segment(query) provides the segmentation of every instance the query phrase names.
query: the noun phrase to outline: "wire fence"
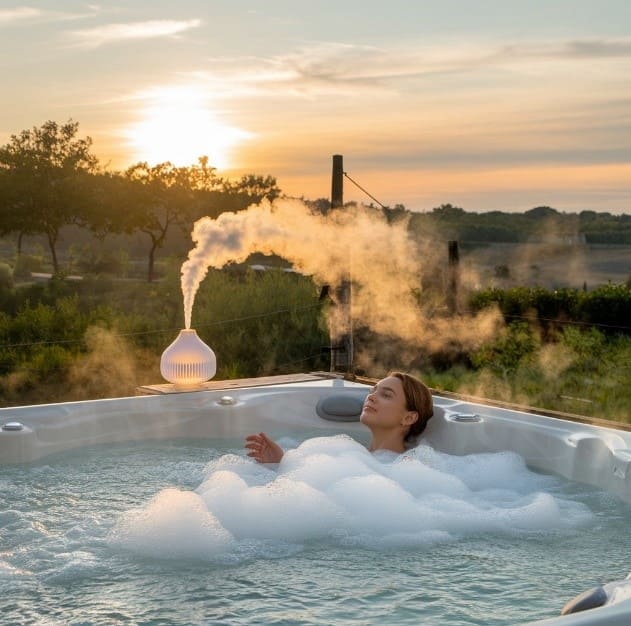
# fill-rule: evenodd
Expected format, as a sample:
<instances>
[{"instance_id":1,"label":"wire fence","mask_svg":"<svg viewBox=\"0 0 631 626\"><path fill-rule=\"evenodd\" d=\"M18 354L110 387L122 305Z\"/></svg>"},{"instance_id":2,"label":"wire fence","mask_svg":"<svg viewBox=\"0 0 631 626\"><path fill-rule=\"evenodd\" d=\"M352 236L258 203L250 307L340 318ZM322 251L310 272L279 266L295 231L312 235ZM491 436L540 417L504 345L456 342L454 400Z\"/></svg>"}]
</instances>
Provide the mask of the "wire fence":
<instances>
[{"instance_id":1,"label":"wire fence","mask_svg":"<svg viewBox=\"0 0 631 626\"><path fill-rule=\"evenodd\" d=\"M572 320L531 315L503 314L504 318L508 320L521 320L529 322L538 321L560 326L577 327L587 329L592 328L626 332L631 331L631 326ZM303 313L321 307L320 303L294 308L285 307L257 314L247 315L200 324L196 324L196 329L203 329L268 318L285 314L293 315ZM9 350L19 348L26 348L50 345L80 345L84 343L84 339L53 339L38 341L0 344L0 350ZM125 332L111 332L112 336L123 339L136 337L174 334L180 331L179 327ZM314 355L310 355L307 359Z\"/></svg>"},{"instance_id":2,"label":"wire fence","mask_svg":"<svg viewBox=\"0 0 631 626\"><path fill-rule=\"evenodd\" d=\"M503 314L503 317L507 319L517 319L531 322L536 320L537 321L546 322L563 326L575 326L585 328L600 328L614 330L631 331L631 326L607 324L594 322L588 322L572 320L567 320L537 316L532 316L509 314Z\"/></svg>"},{"instance_id":3,"label":"wire fence","mask_svg":"<svg viewBox=\"0 0 631 626\"><path fill-rule=\"evenodd\" d=\"M319 308L321 304L315 304L306 306L293 308L285 307L259 314L254 314L216 321L203 324L196 324L196 329L208 328L236 323L268 318L283 314L296 314ZM50 339L52 340L0 344L0 350L6 350L14 348L43 346L48 345L75 345L84 343L84 339ZM172 327L170 328L124 332L113 332L112 335L118 338L127 338L145 336L173 334L178 332L182 329L178 327Z\"/></svg>"}]
</instances>

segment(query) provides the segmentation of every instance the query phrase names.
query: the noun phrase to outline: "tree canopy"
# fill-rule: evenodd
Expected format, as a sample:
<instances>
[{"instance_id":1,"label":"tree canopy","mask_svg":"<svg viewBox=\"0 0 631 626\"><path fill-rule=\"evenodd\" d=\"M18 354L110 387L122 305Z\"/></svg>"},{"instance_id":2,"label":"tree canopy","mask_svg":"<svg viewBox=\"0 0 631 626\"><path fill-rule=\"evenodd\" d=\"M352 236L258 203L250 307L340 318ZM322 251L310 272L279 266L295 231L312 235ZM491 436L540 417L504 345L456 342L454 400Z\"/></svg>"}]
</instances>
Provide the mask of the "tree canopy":
<instances>
[{"instance_id":1,"label":"tree canopy","mask_svg":"<svg viewBox=\"0 0 631 626\"><path fill-rule=\"evenodd\" d=\"M98 159L91 152L92 141L90 137L81 138L77 137L79 124L71 120L62 125L50 120L41 125L11 136L9 143L0 148L0 233L17 232L21 235L38 233L46 236L51 254L54 272L60 271L56 248L60 230L64 226L86 222L91 203L89 175L98 171Z\"/></svg>"}]
</instances>

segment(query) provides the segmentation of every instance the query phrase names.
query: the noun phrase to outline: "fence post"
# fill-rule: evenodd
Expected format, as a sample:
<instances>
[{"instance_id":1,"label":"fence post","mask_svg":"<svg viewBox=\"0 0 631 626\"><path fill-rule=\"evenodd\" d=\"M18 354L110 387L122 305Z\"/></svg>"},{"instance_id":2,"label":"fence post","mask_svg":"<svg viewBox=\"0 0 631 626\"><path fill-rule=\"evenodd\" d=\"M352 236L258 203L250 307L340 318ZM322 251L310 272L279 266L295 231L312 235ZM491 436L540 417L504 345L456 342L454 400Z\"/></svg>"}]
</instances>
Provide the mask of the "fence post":
<instances>
[{"instance_id":1,"label":"fence post","mask_svg":"<svg viewBox=\"0 0 631 626\"><path fill-rule=\"evenodd\" d=\"M446 300L448 310L452 315L458 313L458 296L460 277L458 240L450 240L448 243L448 274Z\"/></svg>"}]
</instances>

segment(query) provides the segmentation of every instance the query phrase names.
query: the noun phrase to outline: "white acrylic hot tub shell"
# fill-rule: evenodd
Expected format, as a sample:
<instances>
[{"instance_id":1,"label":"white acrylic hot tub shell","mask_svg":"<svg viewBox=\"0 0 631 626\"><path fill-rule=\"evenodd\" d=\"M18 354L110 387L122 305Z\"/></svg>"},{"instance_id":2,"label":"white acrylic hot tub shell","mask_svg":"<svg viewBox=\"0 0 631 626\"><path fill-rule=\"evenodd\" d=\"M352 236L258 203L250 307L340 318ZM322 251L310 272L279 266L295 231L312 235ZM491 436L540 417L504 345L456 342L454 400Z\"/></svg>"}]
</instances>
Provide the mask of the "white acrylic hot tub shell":
<instances>
[{"instance_id":1,"label":"white acrylic hot tub shell","mask_svg":"<svg viewBox=\"0 0 631 626\"><path fill-rule=\"evenodd\" d=\"M314 412L318 399L332 395L348 394L364 399L368 386L339 379L313 381L266 386L88 401L0 409L0 427L8 422L20 422L25 427L20 431L0 431L0 463L31 462L50 454L88 445L148 439L192 438L238 438L255 431L279 432L296 431L331 431L348 432L365 442L367 431L361 424L331 422L321 418ZM631 502L631 432L442 397L435 395L435 416L429 423L425 437L437 450L458 455L480 452L510 450L522 455L531 468L557 473L569 479L598 486ZM461 422L453 417L459 414L476 414L480 421ZM236 404L222 404L221 399L227 396L234 400Z\"/></svg>"},{"instance_id":2,"label":"white acrylic hot tub shell","mask_svg":"<svg viewBox=\"0 0 631 626\"><path fill-rule=\"evenodd\" d=\"M0 409L0 427L9 422L20 422L24 429L17 431L0 430L0 463L30 463L51 454L89 445L151 439L194 438L240 438L253 432L264 431L270 434L293 432L345 432L366 443L368 431L359 423L330 422L319 417L315 411L318 400L324 397L348 394L363 399L369 386L337 379L317 380L265 386L43 405ZM429 424L424 438L436 449L454 455L509 450L520 454L531 468L560 475L572 480L597 486L631 502L631 432L453 399L434 395L435 414ZM613 605L538 622L539 625L584 625L625 626L631 624L631 600ZM474 421L459 421L459 414L478 416Z\"/></svg>"},{"instance_id":3,"label":"white acrylic hot tub shell","mask_svg":"<svg viewBox=\"0 0 631 626\"><path fill-rule=\"evenodd\" d=\"M334 423L321 419L315 412L316 401L323 396L340 393L352 393L363 399L366 386L339 386L343 381L325 380L321 381L249 388L169 394L0 409L0 427L7 422L21 422L25 428L21 431L0 431L0 463L18 463L34 461L47 455L88 445L150 439L195 438L221 439L242 437L255 431L279 432L313 430L322 430L355 433L360 436L364 429L360 424ZM231 398L235 404L224 404L222 398Z\"/></svg>"}]
</instances>

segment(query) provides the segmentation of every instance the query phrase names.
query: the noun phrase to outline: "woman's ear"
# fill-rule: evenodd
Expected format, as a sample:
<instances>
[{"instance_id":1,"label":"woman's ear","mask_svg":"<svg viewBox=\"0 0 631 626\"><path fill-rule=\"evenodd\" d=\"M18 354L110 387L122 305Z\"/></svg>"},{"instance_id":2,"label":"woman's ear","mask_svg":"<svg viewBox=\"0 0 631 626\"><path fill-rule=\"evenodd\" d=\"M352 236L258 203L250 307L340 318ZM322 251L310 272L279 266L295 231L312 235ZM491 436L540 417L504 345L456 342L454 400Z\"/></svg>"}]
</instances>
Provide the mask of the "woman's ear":
<instances>
[{"instance_id":1,"label":"woman's ear","mask_svg":"<svg viewBox=\"0 0 631 626\"><path fill-rule=\"evenodd\" d=\"M410 426L419 420L419 413L416 411L407 411L404 417L403 425Z\"/></svg>"}]
</instances>

